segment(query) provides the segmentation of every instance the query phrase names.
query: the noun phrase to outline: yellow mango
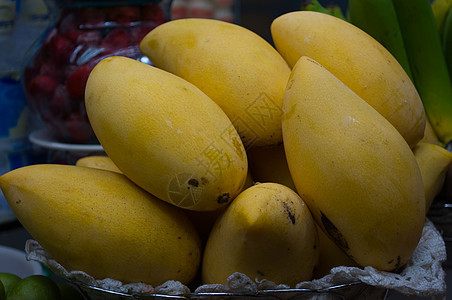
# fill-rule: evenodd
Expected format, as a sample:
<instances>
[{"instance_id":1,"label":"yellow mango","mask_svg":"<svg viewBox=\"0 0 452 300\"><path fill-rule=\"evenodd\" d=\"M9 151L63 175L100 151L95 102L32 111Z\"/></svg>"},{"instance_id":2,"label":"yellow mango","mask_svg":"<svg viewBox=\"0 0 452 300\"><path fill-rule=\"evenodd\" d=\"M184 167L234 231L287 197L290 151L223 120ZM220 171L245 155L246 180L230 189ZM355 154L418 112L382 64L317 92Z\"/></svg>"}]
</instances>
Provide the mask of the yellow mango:
<instances>
[{"instance_id":1,"label":"yellow mango","mask_svg":"<svg viewBox=\"0 0 452 300\"><path fill-rule=\"evenodd\" d=\"M253 186L243 191L227 208L214 225L207 242L204 252L202 264L202 279L204 283L212 283L224 284L227 278L235 272L240 272L253 279L267 279L277 283L284 283L293 287L296 283L311 279L318 260L318 238L315 223L308 208L300 197L292 190L282 185L275 183L262 183Z\"/></svg>"},{"instance_id":2,"label":"yellow mango","mask_svg":"<svg viewBox=\"0 0 452 300\"><path fill-rule=\"evenodd\" d=\"M178 75L197 86L223 109L237 129L246 147L275 144L282 142L281 125L281 108L284 89L290 74L290 68L273 46L252 31L238 25L211 19L201 19L191 18L170 21L159 26L146 35L140 44L140 49L152 62L157 67Z\"/></svg>"},{"instance_id":3,"label":"yellow mango","mask_svg":"<svg viewBox=\"0 0 452 300\"><path fill-rule=\"evenodd\" d=\"M282 184L296 191L296 188L294 184L288 167L283 144L278 144L278 145L255 147L247 150L249 165L249 169L253 176L253 179L257 182L273 182Z\"/></svg>"},{"instance_id":4,"label":"yellow mango","mask_svg":"<svg viewBox=\"0 0 452 300\"><path fill-rule=\"evenodd\" d=\"M86 167L90 167L105 170L111 171L119 173L122 173L114 163L108 156L96 155L91 155L93 156L88 156L80 158L76 161L75 165L77 166Z\"/></svg>"},{"instance_id":5,"label":"yellow mango","mask_svg":"<svg viewBox=\"0 0 452 300\"><path fill-rule=\"evenodd\" d=\"M411 256L420 239L425 219L425 199L421 173L411 149L396 129L380 114L319 63L308 57L302 57L294 67L284 96L282 125L284 144L288 165L299 194L308 205L316 221L330 238L345 252L361 266L372 266L380 270L391 271L403 266Z\"/></svg>"},{"instance_id":6,"label":"yellow mango","mask_svg":"<svg viewBox=\"0 0 452 300\"><path fill-rule=\"evenodd\" d=\"M319 240L319 262L314 274L314 278L321 278L324 276L329 274L332 268L340 266L355 267L359 267L359 265L343 252L325 232L323 232L322 228L317 225L317 229Z\"/></svg>"},{"instance_id":7,"label":"yellow mango","mask_svg":"<svg viewBox=\"0 0 452 300\"><path fill-rule=\"evenodd\" d=\"M425 130L423 138L418 142L421 143L428 143L432 144L441 145L441 143L439 140L430 123L427 118L426 123Z\"/></svg>"},{"instance_id":8,"label":"yellow mango","mask_svg":"<svg viewBox=\"0 0 452 300\"><path fill-rule=\"evenodd\" d=\"M271 25L271 33L276 47L292 68L301 56L307 56L317 61L380 113L397 129L412 148L423 136L426 119L423 105L417 90L404 70L394 57L379 43L369 35L357 27L339 18L322 13L306 11L297 11L285 14L275 19Z\"/></svg>"},{"instance_id":9,"label":"yellow mango","mask_svg":"<svg viewBox=\"0 0 452 300\"><path fill-rule=\"evenodd\" d=\"M183 79L165 71L125 57L111 57L103 60L94 67L87 81L85 99L87 113L94 132L107 154L123 173L135 183L158 198L180 207L195 210L215 210L231 201L241 190L247 175L247 159L244 147L232 123L218 105L196 87Z\"/></svg>"},{"instance_id":10,"label":"yellow mango","mask_svg":"<svg viewBox=\"0 0 452 300\"><path fill-rule=\"evenodd\" d=\"M426 213L429 209L436 196L441 192L449 169L452 163L452 153L448 151L444 148L438 145L422 142L424 143L419 143L414 147L413 152L420 169L422 176L424 187L426 202Z\"/></svg>"},{"instance_id":11,"label":"yellow mango","mask_svg":"<svg viewBox=\"0 0 452 300\"><path fill-rule=\"evenodd\" d=\"M122 175L115 172L77 166L48 164L27 166L9 172L0 177L0 186L12 210L24 227L56 261L69 270L82 270L97 279L112 278L126 283L135 282L143 282L156 286L168 280L177 280L188 284L195 276L201 260L201 246L199 237L193 225L180 209L156 198L143 190Z\"/></svg>"}]
</instances>

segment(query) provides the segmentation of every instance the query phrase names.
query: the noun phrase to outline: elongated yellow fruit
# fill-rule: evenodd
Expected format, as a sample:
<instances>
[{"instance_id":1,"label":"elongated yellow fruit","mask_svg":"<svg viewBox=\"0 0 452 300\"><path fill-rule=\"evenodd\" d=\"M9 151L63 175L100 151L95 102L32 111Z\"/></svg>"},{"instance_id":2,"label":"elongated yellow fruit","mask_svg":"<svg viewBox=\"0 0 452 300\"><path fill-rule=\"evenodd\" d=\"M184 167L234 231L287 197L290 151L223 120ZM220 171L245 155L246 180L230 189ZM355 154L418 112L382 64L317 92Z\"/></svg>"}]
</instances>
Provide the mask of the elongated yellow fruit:
<instances>
[{"instance_id":1,"label":"elongated yellow fruit","mask_svg":"<svg viewBox=\"0 0 452 300\"><path fill-rule=\"evenodd\" d=\"M319 262L317 267L315 271L314 278L320 278L330 273L331 269L335 267L341 266L354 267L359 267L359 265L354 261L344 252L334 242L322 229L319 225L317 230L319 239Z\"/></svg>"},{"instance_id":2,"label":"elongated yellow fruit","mask_svg":"<svg viewBox=\"0 0 452 300\"><path fill-rule=\"evenodd\" d=\"M378 269L390 271L403 266L411 256L420 238L425 218L425 200L421 174L413 153L403 138L387 120L319 63L307 57L302 57L295 65L284 96L283 105L284 114L282 119L284 144L288 165L298 192L309 206L313 215L317 222L336 244L359 264L363 266L372 266Z\"/></svg>"},{"instance_id":3,"label":"elongated yellow fruit","mask_svg":"<svg viewBox=\"0 0 452 300\"><path fill-rule=\"evenodd\" d=\"M77 166L86 167L90 167L104 170L113 171L118 173L122 173L114 163L108 156L94 155L93 156L89 156L83 157L77 160L75 165Z\"/></svg>"},{"instance_id":4,"label":"elongated yellow fruit","mask_svg":"<svg viewBox=\"0 0 452 300\"><path fill-rule=\"evenodd\" d=\"M307 56L317 61L380 113L397 129L412 148L423 136L425 124L425 114L422 102L411 80L396 59L379 43L369 35L357 27L343 20L326 14L306 11L298 11L285 14L275 19L271 26L271 32L276 47L292 68L301 56Z\"/></svg>"},{"instance_id":5,"label":"elongated yellow fruit","mask_svg":"<svg viewBox=\"0 0 452 300\"><path fill-rule=\"evenodd\" d=\"M241 190L247 175L247 159L244 147L239 136L231 122L219 106L195 86L181 78L162 70L125 57L111 57L101 61L92 71L87 82L85 98L87 113L94 132L108 155L123 173L138 185L158 198L183 208L202 211L218 209L232 200Z\"/></svg>"},{"instance_id":6,"label":"elongated yellow fruit","mask_svg":"<svg viewBox=\"0 0 452 300\"><path fill-rule=\"evenodd\" d=\"M429 121L427 120L425 129L424 136L419 143L421 143L423 142L432 144L441 145L441 143L438 138L436 134Z\"/></svg>"},{"instance_id":7,"label":"elongated yellow fruit","mask_svg":"<svg viewBox=\"0 0 452 300\"><path fill-rule=\"evenodd\" d=\"M177 280L188 284L194 277L200 264L201 250L199 237L193 226L181 210L158 199L141 189L120 173L84 167L47 164L49 165L33 165L11 171L0 177L0 187L14 213L25 228L57 262L70 270L82 270L97 279L111 278L125 282L143 282L156 286L168 280Z\"/></svg>"},{"instance_id":8,"label":"elongated yellow fruit","mask_svg":"<svg viewBox=\"0 0 452 300\"><path fill-rule=\"evenodd\" d=\"M429 209L436 196L440 193L443 187L447 173L452 163L452 153L441 146L435 144L425 143L419 143L413 148L413 152L418 163L422 176L424 187L426 202L426 213Z\"/></svg>"},{"instance_id":9,"label":"elongated yellow fruit","mask_svg":"<svg viewBox=\"0 0 452 300\"><path fill-rule=\"evenodd\" d=\"M184 78L198 87L222 108L236 127L246 147L276 144L282 142L281 127L281 108L284 89L290 74L290 68L278 52L265 40L251 31L238 25L211 19L182 19L165 23L152 30L140 43L140 49L152 62L156 66Z\"/></svg>"},{"instance_id":10,"label":"elongated yellow fruit","mask_svg":"<svg viewBox=\"0 0 452 300\"><path fill-rule=\"evenodd\" d=\"M185 210L186 214L195 227L198 232L204 246L207 240L211 230L217 218L223 213L227 206L226 206L214 211L201 211ZM244 186L242 190L246 189L252 186L254 182L251 176L250 172L248 172L246 181Z\"/></svg>"},{"instance_id":11,"label":"elongated yellow fruit","mask_svg":"<svg viewBox=\"0 0 452 300\"><path fill-rule=\"evenodd\" d=\"M207 242L203 257L202 276L203 283L217 283L224 284L227 278L235 272L243 273L253 279L267 279L277 283L287 284L293 287L296 283L311 279L318 260L318 238L315 223L308 208L300 197L292 190L282 185L274 183L261 183L253 186L243 191L231 204L216 222Z\"/></svg>"}]
</instances>

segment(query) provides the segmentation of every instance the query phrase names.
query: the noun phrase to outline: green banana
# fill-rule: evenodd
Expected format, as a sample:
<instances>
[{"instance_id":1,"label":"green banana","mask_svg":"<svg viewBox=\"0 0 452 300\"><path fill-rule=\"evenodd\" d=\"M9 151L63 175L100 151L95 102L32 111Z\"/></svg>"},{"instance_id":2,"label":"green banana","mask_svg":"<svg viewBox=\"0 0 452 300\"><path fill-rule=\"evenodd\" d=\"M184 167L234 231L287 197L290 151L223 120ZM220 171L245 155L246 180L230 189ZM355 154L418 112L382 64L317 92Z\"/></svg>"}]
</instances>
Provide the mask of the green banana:
<instances>
[{"instance_id":1,"label":"green banana","mask_svg":"<svg viewBox=\"0 0 452 300\"><path fill-rule=\"evenodd\" d=\"M337 17L341 19L346 20L346 19L339 5L332 3L326 6L324 6L317 0L307 0L303 2L301 6L301 10L308 11L313 11L328 14Z\"/></svg>"},{"instance_id":2,"label":"green banana","mask_svg":"<svg viewBox=\"0 0 452 300\"><path fill-rule=\"evenodd\" d=\"M399 25L395 10L393 5L392 0L349 0L348 13L349 22L365 31L383 45L397 60L411 79L413 80L412 74L409 63Z\"/></svg>"},{"instance_id":3,"label":"green banana","mask_svg":"<svg viewBox=\"0 0 452 300\"><path fill-rule=\"evenodd\" d=\"M452 141L452 89L451 78L449 73L441 44L440 38L430 2L429 0L393 0L395 11L398 19L411 69L415 85L423 102L426 114L435 132L442 143L447 144Z\"/></svg>"},{"instance_id":4,"label":"green banana","mask_svg":"<svg viewBox=\"0 0 452 300\"><path fill-rule=\"evenodd\" d=\"M330 4L326 6L326 8L331 14L332 15L341 19L346 20L346 18L342 11L341 7L339 5L335 4Z\"/></svg>"},{"instance_id":5,"label":"green banana","mask_svg":"<svg viewBox=\"0 0 452 300\"><path fill-rule=\"evenodd\" d=\"M446 16L443 27L442 44L447 66L450 74L452 73L452 9L449 9L449 10Z\"/></svg>"},{"instance_id":6,"label":"green banana","mask_svg":"<svg viewBox=\"0 0 452 300\"><path fill-rule=\"evenodd\" d=\"M317 0L307 0L303 2L301 6L301 10L310 11L314 11L323 13L328 14L332 14L331 11L326 8Z\"/></svg>"},{"instance_id":7,"label":"green banana","mask_svg":"<svg viewBox=\"0 0 452 300\"><path fill-rule=\"evenodd\" d=\"M440 33L440 35L442 35L445 21L448 12L452 6L452 0L434 0L431 4L435 20L437 24L438 29Z\"/></svg>"}]
</instances>

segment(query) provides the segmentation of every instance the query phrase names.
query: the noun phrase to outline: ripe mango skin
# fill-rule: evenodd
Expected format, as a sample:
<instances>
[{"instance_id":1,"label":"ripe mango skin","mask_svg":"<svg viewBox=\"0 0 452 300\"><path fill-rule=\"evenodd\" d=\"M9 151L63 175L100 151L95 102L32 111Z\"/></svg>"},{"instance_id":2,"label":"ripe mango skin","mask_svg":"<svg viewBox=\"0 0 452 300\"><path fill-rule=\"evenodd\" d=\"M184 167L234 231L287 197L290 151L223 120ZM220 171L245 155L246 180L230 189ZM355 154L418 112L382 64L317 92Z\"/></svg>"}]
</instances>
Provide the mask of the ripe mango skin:
<instances>
[{"instance_id":1,"label":"ripe mango skin","mask_svg":"<svg viewBox=\"0 0 452 300\"><path fill-rule=\"evenodd\" d=\"M82 270L97 279L112 278L126 283L133 282L143 282L156 286L168 280L178 280L184 283L190 282L194 277L200 264L201 248L200 239L194 227L181 210L158 199L141 189L121 174L104 170L66 165L33 165L13 170L0 177L0 186L12 210L24 227L54 259L69 270Z\"/></svg>"},{"instance_id":2,"label":"ripe mango skin","mask_svg":"<svg viewBox=\"0 0 452 300\"><path fill-rule=\"evenodd\" d=\"M103 60L95 66L88 79L85 96L86 109L92 128L107 154L122 172L135 183L158 198L183 208L202 211L215 210L230 202L240 191L246 179L247 173L247 159L244 147L232 123L218 105L193 85L179 77L162 70L125 57L111 57Z\"/></svg>"},{"instance_id":3,"label":"ripe mango skin","mask_svg":"<svg viewBox=\"0 0 452 300\"><path fill-rule=\"evenodd\" d=\"M274 282L294 286L299 282L311 279L318 260L318 238L315 223L308 208L300 197L292 190L282 185L275 183L262 183L253 186L243 191L226 209L216 222L210 234L204 252L202 266L202 277L203 283L224 284L227 278L235 272L241 272L253 280L265 278Z\"/></svg>"},{"instance_id":4,"label":"ripe mango skin","mask_svg":"<svg viewBox=\"0 0 452 300\"><path fill-rule=\"evenodd\" d=\"M420 140L418 144L421 143L427 143L431 144L440 145L441 147L441 143L439 140L430 123L427 118L427 120L423 138Z\"/></svg>"},{"instance_id":5,"label":"ripe mango skin","mask_svg":"<svg viewBox=\"0 0 452 300\"><path fill-rule=\"evenodd\" d=\"M271 33L276 47L292 68L301 56L307 56L317 61L385 117L400 133L405 139L411 148L423 137L426 119L423 104L417 91L406 72L396 60L385 48L369 35L357 27L336 17L321 13L306 11L298 11L285 14L275 19L271 25Z\"/></svg>"},{"instance_id":6,"label":"ripe mango skin","mask_svg":"<svg viewBox=\"0 0 452 300\"><path fill-rule=\"evenodd\" d=\"M213 211L201 211L185 210L188 218L192 222L196 229L201 239L202 245L204 246L207 240L211 230L217 218L223 213L227 206L225 206L220 209ZM255 184L251 176L250 172L248 172L246 181L242 191Z\"/></svg>"},{"instance_id":7,"label":"ripe mango skin","mask_svg":"<svg viewBox=\"0 0 452 300\"><path fill-rule=\"evenodd\" d=\"M314 275L315 279L321 278L329 274L332 268L340 266L355 267L359 267L359 265L343 252L334 242L322 229L321 227L317 227L317 229L319 240L319 262Z\"/></svg>"},{"instance_id":8,"label":"ripe mango skin","mask_svg":"<svg viewBox=\"0 0 452 300\"><path fill-rule=\"evenodd\" d=\"M114 163L108 156L96 155L91 155L93 156L88 156L80 158L76 161L76 166L86 167L90 167L105 170L106 170L115 172L123 174L122 173Z\"/></svg>"},{"instance_id":9,"label":"ripe mango skin","mask_svg":"<svg viewBox=\"0 0 452 300\"><path fill-rule=\"evenodd\" d=\"M177 75L196 85L222 108L236 127L246 147L276 144L282 142L281 123L281 108L284 89L290 74L290 68L278 52L265 40L251 31L238 25L211 19L202 19L190 18L167 22L157 27L147 34L140 44L140 49L152 62L157 67Z\"/></svg>"},{"instance_id":10,"label":"ripe mango skin","mask_svg":"<svg viewBox=\"0 0 452 300\"><path fill-rule=\"evenodd\" d=\"M288 84L283 101L283 138L288 165L298 192L308 205L317 222L336 244L359 264L363 266L372 266L380 270L391 271L403 266L411 256L420 239L425 219L425 200L421 174L413 153L408 145L397 131L388 121L332 74L317 62L307 57L302 57L295 66Z\"/></svg>"},{"instance_id":11,"label":"ripe mango skin","mask_svg":"<svg viewBox=\"0 0 452 300\"><path fill-rule=\"evenodd\" d=\"M413 152L420 169L422 176L424 187L426 202L426 213L427 213L436 196L441 192L449 169L452 163L452 153L441 146L434 144L423 142L418 144L413 148Z\"/></svg>"}]
</instances>

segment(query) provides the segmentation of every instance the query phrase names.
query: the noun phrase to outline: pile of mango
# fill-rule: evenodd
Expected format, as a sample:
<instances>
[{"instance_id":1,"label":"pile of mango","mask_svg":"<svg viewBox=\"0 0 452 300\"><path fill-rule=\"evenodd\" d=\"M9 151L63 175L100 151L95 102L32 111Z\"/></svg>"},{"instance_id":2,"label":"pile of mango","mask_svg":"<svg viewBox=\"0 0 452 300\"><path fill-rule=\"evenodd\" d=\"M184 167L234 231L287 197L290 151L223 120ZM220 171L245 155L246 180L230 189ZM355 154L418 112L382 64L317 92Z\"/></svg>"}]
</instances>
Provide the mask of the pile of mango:
<instances>
[{"instance_id":1,"label":"pile of mango","mask_svg":"<svg viewBox=\"0 0 452 300\"><path fill-rule=\"evenodd\" d=\"M74 166L50 164L27 166L0 176L0 186L10 206L22 224L50 255L68 270L82 270L97 279L111 278L125 282L142 282L156 286L172 279L188 285L198 276L203 283L223 283L232 273L241 272L253 279L265 279L290 286L325 275L334 266L370 266L383 271L399 271L409 260L420 239L429 206L443 186L452 155L441 146L426 120L423 104L414 85L400 64L380 43L355 26L339 18L317 12L297 11L277 17L270 26L275 47L251 31L238 25L207 19L183 19L167 22L150 31L140 44L140 49L152 61L153 67L126 57L109 57L98 63L89 76L85 92L87 114L93 129L108 157L86 157Z\"/></svg>"}]
</instances>

